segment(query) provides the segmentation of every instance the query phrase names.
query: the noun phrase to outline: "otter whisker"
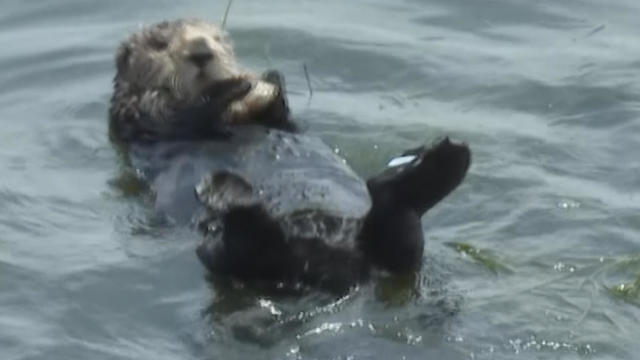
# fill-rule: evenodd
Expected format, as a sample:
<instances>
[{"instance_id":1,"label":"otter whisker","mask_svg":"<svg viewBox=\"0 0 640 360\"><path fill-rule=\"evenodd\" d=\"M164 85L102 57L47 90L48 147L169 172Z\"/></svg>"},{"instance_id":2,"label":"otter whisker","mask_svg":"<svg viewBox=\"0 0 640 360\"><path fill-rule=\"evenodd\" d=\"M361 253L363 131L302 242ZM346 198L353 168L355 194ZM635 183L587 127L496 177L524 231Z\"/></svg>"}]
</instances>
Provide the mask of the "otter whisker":
<instances>
[{"instance_id":1,"label":"otter whisker","mask_svg":"<svg viewBox=\"0 0 640 360\"><path fill-rule=\"evenodd\" d=\"M182 82L180 78L177 74L173 74L170 78L171 85L174 90L174 96L179 99L182 98L183 93Z\"/></svg>"}]
</instances>

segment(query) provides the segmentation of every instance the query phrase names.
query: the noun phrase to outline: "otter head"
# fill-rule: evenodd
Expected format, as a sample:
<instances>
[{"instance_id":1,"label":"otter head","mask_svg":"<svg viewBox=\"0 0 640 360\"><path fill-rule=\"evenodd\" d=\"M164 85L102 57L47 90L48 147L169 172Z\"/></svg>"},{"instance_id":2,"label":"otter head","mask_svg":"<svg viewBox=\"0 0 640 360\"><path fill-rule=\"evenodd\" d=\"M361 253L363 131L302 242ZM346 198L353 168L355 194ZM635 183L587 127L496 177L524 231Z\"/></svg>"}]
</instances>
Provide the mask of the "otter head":
<instances>
[{"instance_id":1,"label":"otter head","mask_svg":"<svg viewBox=\"0 0 640 360\"><path fill-rule=\"evenodd\" d=\"M225 32L213 25L197 20L180 20L171 22L164 22L150 26L133 35L120 46L116 58L117 74L115 83L122 82L128 86L142 90L153 90L168 91L177 101L190 101L199 97L202 90L217 80L230 78L239 73L231 44Z\"/></svg>"}]
</instances>

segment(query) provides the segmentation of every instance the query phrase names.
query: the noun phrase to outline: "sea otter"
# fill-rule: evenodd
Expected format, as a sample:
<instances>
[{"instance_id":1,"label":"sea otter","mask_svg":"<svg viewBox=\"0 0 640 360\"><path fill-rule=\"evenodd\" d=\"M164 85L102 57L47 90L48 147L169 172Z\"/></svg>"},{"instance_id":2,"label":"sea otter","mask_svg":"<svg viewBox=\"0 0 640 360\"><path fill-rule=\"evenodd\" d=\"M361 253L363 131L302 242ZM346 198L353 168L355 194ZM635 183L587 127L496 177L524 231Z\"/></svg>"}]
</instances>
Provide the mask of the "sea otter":
<instances>
[{"instance_id":1,"label":"sea otter","mask_svg":"<svg viewBox=\"0 0 640 360\"><path fill-rule=\"evenodd\" d=\"M365 281L373 268L384 269L396 274L417 271L423 262L423 233L421 217L457 187L465 177L471 160L471 153L466 145L445 139L430 146L421 146L403 153L381 172L365 181L357 174L329 147L317 137L249 124L231 127L232 136L224 140L212 141L179 141L136 144L130 147L131 164L150 184L156 195L155 203L156 211L179 224L195 223L204 236L202 244L197 249L198 258L211 273L244 280L252 284L323 289L335 293L343 293L359 282Z\"/></svg>"},{"instance_id":2,"label":"sea otter","mask_svg":"<svg viewBox=\"0 0 640 360\"><path fill-rule=\"evenodd\" d=\"M317 137L292 131L282 79L275 71L260 78L238 71L229 41L220 30L203 22L178 20L154 25L133 36L119 48L111 111L111 135L127 144L130 163L149 184L156 196L155 203L157 211L178 222L196 222L205 237L196 253L204 266L213 273L276 284L301 284L341 293L367 278L372 268L380 268L393 272L417 271L422 262L423 248L422 215L457 187L465 177L471 161L471 152L466 145L443 140L430 147L422 146L408 151L379 174L365 181Z\"/></svg>"},{"instance_id":3,"label":"sea otter","mask_svg":"<svg viewBox=\"0 0 640 360\"><path fill-rule=\"evenodd\" d=\"M226 33L214 25L200 20L177 20L158 23L147 27L133 34L119 46L116 57L116 74L114 80L114 90L109 110L111 139L119 142L204 139L228 135L224 128L228 125L252 121L287 130L293 130L296 126L288 119L288 111L282 80L276 72L268 72L261 77L242 71L237 63L231 42Z\"/></svg>"}]
</instances>

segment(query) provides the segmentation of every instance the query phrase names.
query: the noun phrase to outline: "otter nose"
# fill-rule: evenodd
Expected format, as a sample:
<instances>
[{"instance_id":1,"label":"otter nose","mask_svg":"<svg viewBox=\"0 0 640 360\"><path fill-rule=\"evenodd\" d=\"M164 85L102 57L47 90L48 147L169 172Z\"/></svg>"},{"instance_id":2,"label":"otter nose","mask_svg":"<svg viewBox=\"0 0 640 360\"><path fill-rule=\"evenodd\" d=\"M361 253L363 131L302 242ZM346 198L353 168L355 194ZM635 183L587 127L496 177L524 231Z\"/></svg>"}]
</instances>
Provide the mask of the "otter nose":
<instances>
[{"instance_id":1,"label":"otter nose","mask_svg":"<svg viewBox=\"0 0 640 360\"><path fill-rule=\"evenodd\" d=\"M197 39L192 42L190 48L190 52L188 56L188 60L195 64L195 65L199 67L203 67L207 65L213 58L213 53L207 43L205 39Z\"/></svg>"},{"instance_id":2,"label":"otter nose","mask_svg":"<svg viewBox=\"0 0 640 360\"><path fill-rule=\"evenodd\" d=\"M206 66L208 62L212 60L214 55L210 52L206 53L193 53L189 55L188 59L197 66L201 68Z\"/></svg>"}]
</instances>

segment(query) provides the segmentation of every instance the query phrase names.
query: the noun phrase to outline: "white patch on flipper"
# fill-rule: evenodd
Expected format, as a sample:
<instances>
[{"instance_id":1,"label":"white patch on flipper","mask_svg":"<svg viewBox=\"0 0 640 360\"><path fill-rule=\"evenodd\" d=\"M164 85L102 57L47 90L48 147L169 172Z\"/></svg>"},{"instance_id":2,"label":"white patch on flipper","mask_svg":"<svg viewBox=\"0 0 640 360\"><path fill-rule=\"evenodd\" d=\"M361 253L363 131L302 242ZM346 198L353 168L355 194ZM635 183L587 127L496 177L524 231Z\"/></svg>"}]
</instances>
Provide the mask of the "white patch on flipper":
<instances>
[{"instance_id":1,"label":"white patch on flipper","mask_svg":"<svg viewBox=\"0 0 640 360\"><path fill-rule=\"evenodd\" d=\"M414 155L408 155L406 156L397 157L392 159L391 159L387 165L389 167L394 167L406 164L414 160L417 157Z\"/></svg>"}]
</instances>

